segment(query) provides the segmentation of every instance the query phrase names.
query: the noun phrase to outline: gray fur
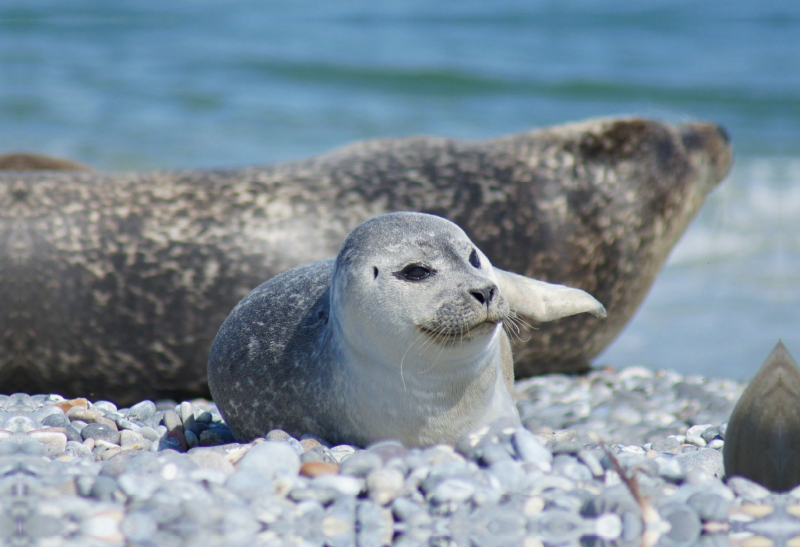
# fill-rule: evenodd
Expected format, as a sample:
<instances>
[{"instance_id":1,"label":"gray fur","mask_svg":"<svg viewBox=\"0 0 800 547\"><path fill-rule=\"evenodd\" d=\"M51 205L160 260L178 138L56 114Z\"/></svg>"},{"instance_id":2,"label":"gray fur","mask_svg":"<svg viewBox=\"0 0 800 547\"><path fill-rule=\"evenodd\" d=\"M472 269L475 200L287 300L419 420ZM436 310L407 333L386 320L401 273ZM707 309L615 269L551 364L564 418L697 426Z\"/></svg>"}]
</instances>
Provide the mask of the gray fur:
<instances>
[{"instance_id":1,"label":"gray fur","mask_svg":"<svg viewBox=\"0 0 800 547\"><path fill-rule=\"evenodd\" d=\"M334 443L364 444L391 437L413 446L455 442L463 434L500 417L519 419L510 391L514 367L503 323L513 310L538 309L529 302L551 302L546 314L537 313L542 321L588 311L605 317L603 306L584 291L546 284L497 270L456 225L442 218L417 213L393 213L373 219L356 228L344 242L335 261L325 260L296 268L263 283L234 308L214 341L209 359L209 383L214 399L234 433L245 441L279 427L296 436L311 432ZM418 279L407 277L416 270L426 275Z\"/></svg>"},{"instance_id":2,"label":"gray fur","mask_svg":"<svg viewBox=\"0 0 800 547\"><path fill-rule=\"evenodd\" d=\"M4 391L48 392L113 399L123 406L144 398L207 396L205 366L212 339L232 307L260 282L297 265L335 255L345 236L361 222L388 211L415 210L440 215L458 223L499 268L588 290L607 305L610 319L600 322L581 314L542 325L521 337L530 341L516 348L517 376L581 369L621 331L640 304L671 249L710 191L726 174L733 156L717 125L696 123L676 125L636 118L587 121L474 143L426 136L357 143L319 157L265 167L148 173L0 172L0 385Z\"/></svg>"}]
</instances>

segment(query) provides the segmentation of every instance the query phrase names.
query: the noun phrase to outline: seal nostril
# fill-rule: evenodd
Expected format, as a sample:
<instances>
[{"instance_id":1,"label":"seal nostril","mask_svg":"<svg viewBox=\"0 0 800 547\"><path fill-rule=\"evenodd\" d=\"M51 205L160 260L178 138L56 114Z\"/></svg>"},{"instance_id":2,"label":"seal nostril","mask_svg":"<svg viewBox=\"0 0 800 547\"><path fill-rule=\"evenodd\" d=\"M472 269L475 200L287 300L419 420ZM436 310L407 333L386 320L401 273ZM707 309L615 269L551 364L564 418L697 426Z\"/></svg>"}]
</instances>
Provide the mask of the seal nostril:
<instances>
[{"instance_id":1,"label":"seal nostril","mask_svg":"<svg viewBox=\"0 0 800 547\"><path fill-rule=\"evenodd\" d=\"M492 286L470 291L470 294L482 305L489 303L493 298L495 292L495 288L496 287Z\"/></svg>"}]
</instances>

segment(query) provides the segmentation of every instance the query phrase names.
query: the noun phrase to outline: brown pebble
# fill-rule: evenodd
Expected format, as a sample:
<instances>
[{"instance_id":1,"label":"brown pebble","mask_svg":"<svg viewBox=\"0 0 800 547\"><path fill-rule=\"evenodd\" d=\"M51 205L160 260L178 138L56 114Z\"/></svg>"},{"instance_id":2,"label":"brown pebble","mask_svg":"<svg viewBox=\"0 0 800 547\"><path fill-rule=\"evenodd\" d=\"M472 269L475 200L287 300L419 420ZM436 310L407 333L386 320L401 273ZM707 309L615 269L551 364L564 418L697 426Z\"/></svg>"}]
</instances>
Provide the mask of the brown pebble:
<instances>
[{"instance_id":1,"label":"brown pebble","mask_svg":"<svg viewBox=\"0 0 800 547\"><path fill-rule=\"evenodd\" d=\"M168 438L175 438L179 441L181 449L185 453L188 449L188 445L184 433L179 429L175 429L168 432Z\"/></svg>"},{"instance_id":2,"label":"brown pebble","mask_svg":"<svg viewBox=\"0 0 800 547\"><path fill-rule=\"evenodd\" d=\"M101 412L79 406L75 406L68 409L65 413L66 417L71 420L81 420L91 424L95 419L104 416Z\"/></svg>"},{"instance_id":3,"label":"brown pebble","mask_svg":"<svg viewBox=\"0 0 800 547\"><path fill-rule=\"evenodd\" d=\"M306 452L317 446L321 446L321 443L315 439L307 438L300 441L300 445L303 447Z\"/></svg>"},{"instance_id":4,"label":"brown pebble","mask_svg":"<svg viewBox=\"0 0 800 547\"><path fill-rule=\"evenodd\" d=\"M78 398L76 399L68 400L56 404L53 406L57 406L63 410L65 414L72 408L77 406L84 408L88 408L88 400L84 398Z\"/></svg>"},{"instance_id":5,"label":"brown pebble","mask_svg":"<svg viewBox=\"0 0 800 547\"><path fill-rule=\"evenodd\" d=\"M308 462L300 466L300 474L309 477L314 477L339 474L339 466L321 462Z\"/></svg>"},{"instance_id":6,"label":"brown pebble","mask_svg":"<svg viewBox=\"0 0 800 547\"><path fill-rule=\"evenodd\" d=\"M83 441L84 446L86 446L91 452L95 447L95 439L91 438L88 438Z\"/></svg>"}]
</instances>

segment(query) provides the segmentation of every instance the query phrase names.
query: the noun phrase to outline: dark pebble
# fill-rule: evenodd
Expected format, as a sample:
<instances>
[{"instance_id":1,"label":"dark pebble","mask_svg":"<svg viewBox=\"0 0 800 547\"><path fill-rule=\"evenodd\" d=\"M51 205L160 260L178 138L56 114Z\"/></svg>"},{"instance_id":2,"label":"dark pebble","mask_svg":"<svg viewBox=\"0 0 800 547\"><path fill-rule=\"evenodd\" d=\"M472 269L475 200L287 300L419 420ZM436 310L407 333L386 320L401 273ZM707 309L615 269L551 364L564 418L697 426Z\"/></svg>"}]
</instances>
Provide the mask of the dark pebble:
<instances>
[{"instance_id":1,"label":"dark pebble","mask_svg":"<svg viewBox=\"0 0 800 547\"><path fill-rule=\"evenodd\" d=\"M66 427L70 426L70 421L63 413L59 413L50 415L42 419L41 423L45 426L52 427Z\"/></svg>"},{"instance_id":2,"label":"dark pebble","mask_svg":"<svg viewBox=\"0 0 800 547\"><path fill-rule=\"evenodd\" d=\"M70 425L64 427L67 437L68 441L82 442L83 440L80 432L76 429Z\"/></svg>"},{"instance_id":3,"label":"dark pebble","mask_svg":"<svg viewBox=\"0 0 800 547\"><path fill-rule=\"evenodd\" d=\"M115 444L119 444L120 434L117 430L105 424L96 423L92 423L83 428L80 433L82 438L85 440L89 438L106 441Z\"/></svg>"}]
</instances>

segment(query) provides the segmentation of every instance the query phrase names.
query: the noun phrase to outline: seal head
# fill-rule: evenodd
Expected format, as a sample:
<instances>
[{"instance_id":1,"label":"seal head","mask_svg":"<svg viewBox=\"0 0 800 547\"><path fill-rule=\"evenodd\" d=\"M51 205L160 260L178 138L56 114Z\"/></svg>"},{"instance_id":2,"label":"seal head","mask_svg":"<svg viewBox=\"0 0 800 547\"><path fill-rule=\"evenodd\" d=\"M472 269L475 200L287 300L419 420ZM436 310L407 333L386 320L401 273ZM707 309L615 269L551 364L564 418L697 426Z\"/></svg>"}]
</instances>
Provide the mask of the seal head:
<instances>
[{"instance_id":1,"label":"seal head","mask_svg":"<svg viewBox=\"0 0 800 547\"><path fill-rule=\"evenodd\" d=\"M536 281L497 270L456 224L435 216L416 213L393 213L370 220L356 228L347 238L335 260L322 261L293 269L259 286L234 309L215 339L209 360L210 389L230 428L242 439L252 438L279 427L294 435L313 433L334 442L362 445L392 437L411 447L445 442L454 443L462 434L502 417L519 419L510 391L513 380L513 364L508 337L502 327L514 309L543 321L585 311L604 316L603 306L583 291Z\"/></svg>"}]
</instances>

